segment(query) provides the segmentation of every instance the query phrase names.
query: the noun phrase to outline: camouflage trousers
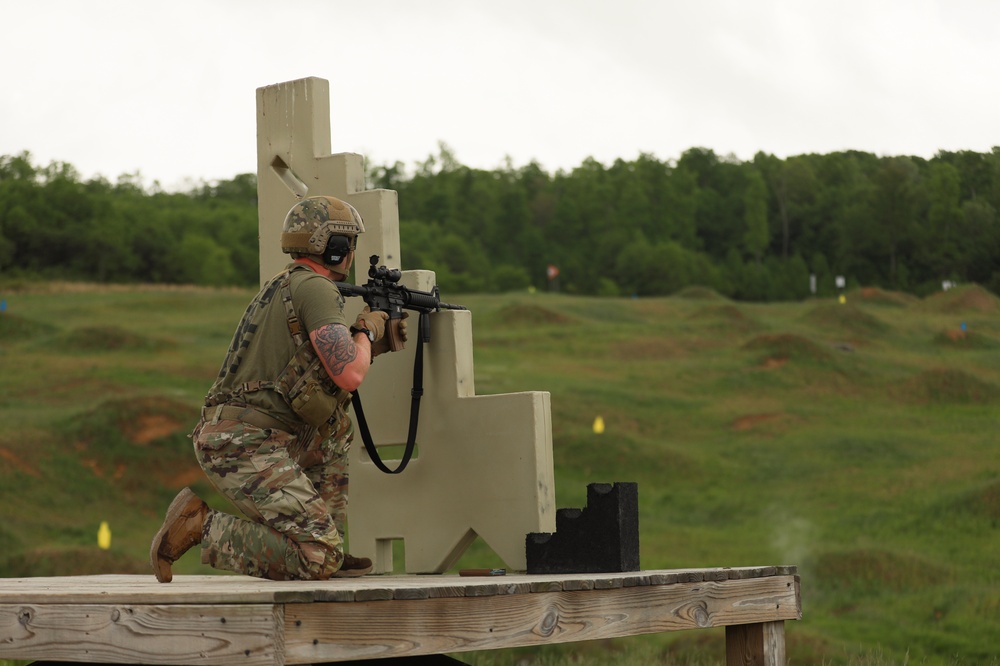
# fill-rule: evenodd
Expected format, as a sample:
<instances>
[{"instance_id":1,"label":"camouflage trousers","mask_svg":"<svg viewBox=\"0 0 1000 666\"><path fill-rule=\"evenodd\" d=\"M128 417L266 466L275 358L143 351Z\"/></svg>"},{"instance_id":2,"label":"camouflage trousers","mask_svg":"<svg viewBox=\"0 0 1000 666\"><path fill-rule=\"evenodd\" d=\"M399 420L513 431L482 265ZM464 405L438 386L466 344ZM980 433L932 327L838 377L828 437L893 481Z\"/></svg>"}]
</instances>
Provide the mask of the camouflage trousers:
<instances>
[{"instance_id":1,"label":"camouflage trousers","mask_svg":"<svg viewBox=\"0 0 1000 666\"><path fill-rule=\"evenodd\" d=\"M341 437L324 440L315 434L308 442L291 433L274 429L264 429L239 421L222 419L215 422L202 420L191 434L199 463L216 489L233 503L245 517L213 511L206 521L202 544L202 561L216 568L273 580L322 580L330 578L342 565L344 557L342 536L346 511L348 482L348 453L353 436L352 425Z\"/></svg>"}]
</instances>

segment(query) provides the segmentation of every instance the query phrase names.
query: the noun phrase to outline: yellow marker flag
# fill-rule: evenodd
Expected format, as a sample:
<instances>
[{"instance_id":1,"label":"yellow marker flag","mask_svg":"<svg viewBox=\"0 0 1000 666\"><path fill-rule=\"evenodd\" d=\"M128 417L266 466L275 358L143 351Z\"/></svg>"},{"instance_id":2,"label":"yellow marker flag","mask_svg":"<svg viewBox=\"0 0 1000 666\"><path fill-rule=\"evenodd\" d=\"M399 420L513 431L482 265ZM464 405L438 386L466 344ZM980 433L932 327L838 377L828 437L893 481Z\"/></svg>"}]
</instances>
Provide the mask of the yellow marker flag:
<instances>
[{"instance_id":1,"label":"yellow marker flag","mask_svg":"<svg viewBox=\"0 0 1000 666\"><path fill-rule=\"evenodd\" d=\"M846 299L845 295L841 294L839 297L839 302L840 304L844 304L846 303Z\"/></svg>"},{"instance_id":2,"label":"yellow marker flag","mask_svg":"<svg viewBox=\"0 0 1000 666\"><path fill-rule=\"evenodd\" d=\"M106 550L110 548L111 542L111 531L107 522L106 521L102 521L99 528L97 538L99 548Z\"/></svg>"},{"instance_id":3,"label":"yellow marker flag","mask_svg":"<svg viewBox=\"0 0 1000 666\"><path fill-rule=\"evenodd\" d=\"M594 422L593 426L593 430L595 434L602 434L605 429L605 425L602 416L597 416Z\"/></svg>"}]
</instances>

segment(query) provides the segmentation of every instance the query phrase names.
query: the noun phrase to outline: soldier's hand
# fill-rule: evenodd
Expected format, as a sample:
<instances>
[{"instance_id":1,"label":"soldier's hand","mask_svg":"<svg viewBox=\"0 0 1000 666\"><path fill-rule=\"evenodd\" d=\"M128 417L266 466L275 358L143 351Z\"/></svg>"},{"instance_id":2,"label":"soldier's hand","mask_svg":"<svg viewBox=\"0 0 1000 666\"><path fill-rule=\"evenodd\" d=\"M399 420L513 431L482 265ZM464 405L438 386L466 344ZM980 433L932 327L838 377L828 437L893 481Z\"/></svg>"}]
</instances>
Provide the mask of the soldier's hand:
<instances>
[{"instance_id":1,"label":"soldier's hand","mask_svg":"<svg viewBox=\"0 0 1000 666\"><path fill-rule=\"evenodd\" d=\"M385 327L388 317L388 313L383 311L378 311L372 312L367 304L358 316L354 325L355 328L363 328L369 330L374 336L373 346L384 338Z\"/></svg>"},{"instance_id":2,"label":"soldier's hand","mask_svg":"<svg viewBox=\"0 0 1000 666\"><path fill-rule=\"evenodd\" d=\"M407 319L410 313L404 310L400 319L390 319L388 323L389 329L388 333L380 340L375 344L372 345L372 358L387 352L402 349L408 339ZM396 342L397 346L393 350L393 342Z\"/></svg>"}]
</instances>

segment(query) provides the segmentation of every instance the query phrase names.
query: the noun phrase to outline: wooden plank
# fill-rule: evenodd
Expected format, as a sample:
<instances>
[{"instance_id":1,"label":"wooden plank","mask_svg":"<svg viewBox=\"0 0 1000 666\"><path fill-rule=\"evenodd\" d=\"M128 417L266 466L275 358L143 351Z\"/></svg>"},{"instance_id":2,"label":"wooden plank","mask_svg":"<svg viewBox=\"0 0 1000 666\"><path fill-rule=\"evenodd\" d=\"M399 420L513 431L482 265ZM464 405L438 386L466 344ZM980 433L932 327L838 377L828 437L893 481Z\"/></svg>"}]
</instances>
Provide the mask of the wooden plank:
<instances>
[{"instance_id":1,"label":"wooden plank","mask_svg":"<svg viewBox=\"0 0 1000 666\"><path fill-rule=\"evenodd\" d=\"M393 599L398 600L418 600L430 598L430 591L426 588L401 588L393 591Z\"/></svg>"},{"instance_id":2,"label":"wooden plank","mask_svg":"<svg viewBox=\"0 0 1000 666\"><path fill-rule=\"evenodd\" d=\"M274 582L238 576L178 576L170 585L157 584L152 576L114 575L0 580L0 658L149 663L225 664L290 663L429 654L597 639L683 629L744 624L761 627L733 633L727 644L737 659L775 659L784 652L783 621L802 616L796 567L744 567L631 572L618 574L511 575L472 579L455 576L374 576L318 582Z\"/></svg>"},{"instance_id":3,"label":"wooden plank","mask_svg":"<svg viewBox=\"0 0 1000 666\"><path fill-rule=\"evenodd\" d=\"M784 633L784 623L780 621L772 622L726 626L726 666L786 666L786 655Z\"/></svg>"},{"instance_id":4,"label":"wooden plank","mask_svg":"<svg viewBox=\"0 0 1000 666\"><path fill-rule=\"evenodd\" d=\"M130 604L307 603L312 601L339 602L419 598L440 598L497 594L513 594L674 584L682 582L752 578L795 573L795 567L745 567L739 568L690 569L594 574L527 575L523 574L478 578L442 575L369 576L353 579L333 579L329 581L268 581L244 576L222 575L202 576L178 575L171 584L158 584L152 575L107 575L0 579L0 603L107 603Z\"/></svg>"},{"instance_id":5,"label":"wooden plank","mask_svg":"<svg viewBox=\"0 0 1000 666\"><path fill-rule=\"evenodd\" d=\"M286 608L285 656L288 664L409 656L527 646L739 624L773 623L801 617L796 576L776 576L751 579L695 582L573 591L537 592L526 595L469 596L393 602L356 602L352 604L289 604Z\"/></svg>"},{"instance_id":6,"label":"wooden plank","mask_svg":"<svg viewBox=\"0 0 1000 666\"><path fill-rule=\"evenodd\" d=\"M387 587L379 587L375 588L363 588L356 591L355 598L356 601L383 601L392 600L395 595L395 590Z\"/></svg>"},{"instance_id":7,"label":"wooden plank","mask_svg":"<svg viewBox=\"0 0 1000 666\"><path fill-rule=\"evenodd\" d=\"M305 586L300 582L284 582L268 581L242 576L217 575L207 576L176 575L171 584L159 584L152 575L116 575L105 575L0 579L0 604L20 602L70 604L102 604L106 603L129 604L156 604L273 603L277 601L306 601L314 598L311 584Z\"/></svg>"},{"instance_id":8,"label":"wooden plank","mask_svg":"<svg viewBox=\"0 0 1000 666\"><path fill-rule=\"evenodd\" d=\"M210 606L17 604L0 606L0 658L24 660L59 660L89 662L161 664L274 664L283 662L283 605L234 605Z\"/></svg>"},{"instance_id":9,"label":"wooden plank","mask_svg":"<svg viewBox=\"0 0 1000 666\"><path fill-rule=\"evenodd\" d=\"M644 573L640 574L628 575L623 580L623 586L626 587L645 586L651 583L649 574Z\"/></svg>"},{"instance_id":10,"label":"wooden plank","mask_svg":"<svg viewBox=\"0 0 1000 666\"><path fill-rule=\"evenodd\" d=\"M523 577L516 579L512 577L511 579L505 579L502 583L498 583L499 587L499 593L508 595L519 594L531 594L531 582Z\"/></svg>"},{"instance_id":11,"label":"wooden plank","mask_svg":"<svg viewBox=\"0 0 1000 666\"><path fill-rule=\"evenodd\" d=\"M661 572L650 572L649 575L650 585L661 585L676 584L679 580L679 576L677 573L666 571Z\"/></svg>"}]
</instances>

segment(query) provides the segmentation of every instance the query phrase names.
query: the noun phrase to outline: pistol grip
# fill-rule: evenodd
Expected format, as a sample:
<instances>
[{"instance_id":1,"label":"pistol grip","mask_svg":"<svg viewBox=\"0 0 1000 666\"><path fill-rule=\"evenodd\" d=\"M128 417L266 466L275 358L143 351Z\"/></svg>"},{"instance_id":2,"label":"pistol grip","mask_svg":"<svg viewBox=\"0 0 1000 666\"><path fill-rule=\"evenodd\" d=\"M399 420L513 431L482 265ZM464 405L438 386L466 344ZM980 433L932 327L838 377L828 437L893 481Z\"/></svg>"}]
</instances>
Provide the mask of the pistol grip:
<instances>
[{"instance_id":1,"label":"pistol grip","mask_svg":"<svg viewBox=\"0 0 1000 666\"><path fill-rule=\"evenodd\" d=\"M394 352L404 349L405 345L399 331L399 325L402 319L389 319L386 334L389 340L390 351Z\"/></svg>"}]
</instances>

